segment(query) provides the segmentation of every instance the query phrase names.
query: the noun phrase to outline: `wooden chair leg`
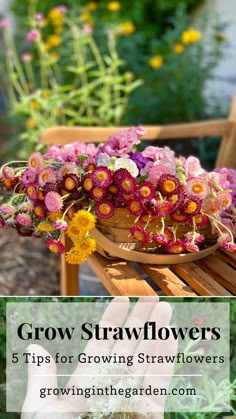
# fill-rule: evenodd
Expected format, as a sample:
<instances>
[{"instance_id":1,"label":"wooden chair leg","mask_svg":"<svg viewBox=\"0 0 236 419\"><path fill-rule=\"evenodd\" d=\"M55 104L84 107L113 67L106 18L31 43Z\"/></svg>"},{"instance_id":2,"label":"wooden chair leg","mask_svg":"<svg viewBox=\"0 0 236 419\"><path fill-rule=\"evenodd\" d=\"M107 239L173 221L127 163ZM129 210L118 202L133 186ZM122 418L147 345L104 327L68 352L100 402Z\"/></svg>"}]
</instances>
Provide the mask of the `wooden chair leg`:
<instances>
[{"instance_id":1,"label":"wooden chair leg","mask_svg":"<svg viewBox=\"0 0 236 419\"><path fill-rule=\"evenodd\" d=\"M66 263L65 256L65 254L61 254L61 266L60 287L60 292L62 296L78 296L79 294L79 265L75 265ZM72 246L72 242L68 237L64 237L64 243L66 248L66 252L69 251Z\"/></svg>"}]
</instances>

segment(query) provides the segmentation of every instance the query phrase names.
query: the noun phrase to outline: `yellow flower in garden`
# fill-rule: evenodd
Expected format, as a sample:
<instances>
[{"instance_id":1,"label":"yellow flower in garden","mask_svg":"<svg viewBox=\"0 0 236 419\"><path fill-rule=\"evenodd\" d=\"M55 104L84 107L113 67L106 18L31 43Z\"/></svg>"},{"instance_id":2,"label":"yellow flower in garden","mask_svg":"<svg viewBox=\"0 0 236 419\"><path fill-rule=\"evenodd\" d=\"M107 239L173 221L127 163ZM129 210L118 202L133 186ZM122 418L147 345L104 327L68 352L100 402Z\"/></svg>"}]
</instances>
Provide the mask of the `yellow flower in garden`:
<instances>
[{"instance_id":1,"label":"yellow flower in garden","mask_svg":"<svg viewBox=\"0 0 236 419\"><path fill-rule=\"evenodd\" d=\"M65 258L67 263L72 264L79 264L85 262L86 258L85 258L80 254L78 250L76 250L73 246L73 249L72 247L68 253L67 251Z\"/></svg>"},{"instance_id":2,"label":"yellow flower in garden","mask_svg":"<svg viewBox=\"0 0 236 419\"><path fill-rule=\"evenodd\" d=\"M189 44L198 42L201 38L202 37L201 33L197 30L193 28L189 28L189 29L183 32L181 37L183 44L187 45Z\"/></svg>"},{"instance_id":3,"label":"yellow flower in garden","mask_svg":"<svg viewBox=\"0 0 236 419\"><path fill-rule=\"evenodd\" d=\"M32 100L30 104L30 107L35 110L41 109L40 108L40 103L39 105L38 101L34 100Z\"/></svg>"},{"instance_id":4,"label":"yellow flower in garden","mask_svg":"<svg viewBox=\"0 0 236 419\"><path fill-rule=\"evenodd\" d=\"M86 4L88 5L84 6L90 11L94 11L98 8L98 4L96 2L92 1Z\"/></svg>"},{"instance_id":5,"label":"yellow flower in garden","mask_svg":"<svg viewBox=\"0 0 236 419\"><path fill-rule=\"evenodd\" d=\"M49 51L51 49L51 45L47 42L43 44L43 46L45 50L45 51Z\"/></svg>"},{"instance_id":6,"label":"yellow flower in garden","mask_svg":"<svg viewBox=\"0 0 236 419\"><path fill-rule=\"evenodd\" d=\"M96 249L96 241L90 237L87 237L83 239L84 240L74 242L75 248L83 257L86 257L92 254Z\"/></svg>"},{"instance_id":7,"label":"yellow flower in garden","mask_svg":"<svg viewBox=\"0 0 236 419\"><path fill-rule=\"evenodd\" d=\"M135 32L136 30L136 29L135 25L131 22L125 22L120 24L117 31L118 35L129 35Z\"/></svg>"},{"instance_id":8,"label":"yellow flower in garden","mask_svg":"<svg viewBox=\"0 0 236 419\"><path fill-rule=\"evenodd\" d=\"M109 11L113 11L114 12L120 10L121 6L121 5L119 1L112 1L108 3L107 8Z\"/></svg>"},{"instance_id":9,"label":"yellow flower in garden","mask_svg":"<svg viewBox=\"0 0 236 419\"><path fill-rule=\"evenodd\" d=\"M149 61L149 65L154 69L157 69L161 67L163 64L163 57L160 55L155 55L157 56L153 56Z\"/></svg>"},{"instance_id":10,"label":"yellow flower in garden","mask_svg":"<svg viewBox=\"0 0 236 419\"><path fill-rule=\"evenodd\" d=\"M26 121L26 125L28 128L32 128L32 129L36 127L37 125L35 121L31 118Z\"/></svg>"},{"instance_id":11,"label":"yellow flower in garden","mask_svg":"<svg viewBox=\"0 0 236 419\"><path fill-rule=\"evenodd\" d=\"M80 15L80 18L83 23L87 23L88 25L93 26L94 24L94 23L93 19L91 15L88 11L84 10Z\"/></svg>"},{"instance_id":12,"label":"yellow flower in garden","mask_svg":"<svg viewBox=\"0 0 236 419\"><path fill-rule=\"evenodd\" d=\"M64 21L64 16L62 12L56 8L52 8L48 13L48 16L53 26L55 26L55 27L63 25Z\"/></svg>"},{"instance_id":13,"label":"yellow flower in garden","mask_svg":"<svg viewBox=\"0 0 236 419\"><path fill-rule=\"evenodd\" d=\"M45 90L41 92L41 97L44 99L46 99L51 96L51 92L46 90Z\"/></svg>"},{"instance_id":14,"label":"yellow flower in garden","mask_svg":"<svg viewBox=\"0 0 236 419\"><path fill-rule=\"evenodd\" d=\"M174 45L174 51L176 54L180 54L183 53L184 49L184 47L182 43L178 42L177 41Z\"/></svg>"},{"instance_id":15,"label":"yellow flower in garden","mask_svg":"<svg viewBox=\"0 0 236 419\"><path fill-rule=\"evenodd\" d=\"M85 210L79 210L74 216L72 220L72 223L76 223L79 226L80 230L86 232L93 229L95 226L95 219L94 215L89 212Z\"/></svg>"},{"instance_id":16,"label":"yellow flower in garden","mask_svg":"<svg viewBox=\"0 0 236 419\"><path fill-rule=\"evenodd\" d=\"M59 35L53 34L54 35L50 35L47 39L47 44L50 45L51 48L58 47L61 43L61 37Z\"/></svg>"},{"instance_id":17,"label":"yellow flower in garden","mask_svg":"<svg viewBox=\"0 0 236 419\"><path fill-rule=\"evenodd\" d=\"M60 57L61 56L57 53L55 52L51 52L53 53L49 54L50 58L55 61L58 61Z\"/></svg>"},{"instance_id":18,"label":"yellow flower in garden","mask_svg":"<svg viewBox=\"0 0 236 419\"><path fill-rule=\"evenodd\" d=\"M60 35L63 33L63 27L61 26L57 26L55 29L55 34Z\"/></svg>"},{"instance_id":19,"label":"yellow flower in garden","mask_svg":"<svg viewBox=\"0 0 236 419\"><path fill-rule=\"evenodd\" d=\"M39 223L37 227L37 230L41 232L51 232L55 231L55 227L50 223L46 221L43 221Z\"/></svg>"}]
</instances>

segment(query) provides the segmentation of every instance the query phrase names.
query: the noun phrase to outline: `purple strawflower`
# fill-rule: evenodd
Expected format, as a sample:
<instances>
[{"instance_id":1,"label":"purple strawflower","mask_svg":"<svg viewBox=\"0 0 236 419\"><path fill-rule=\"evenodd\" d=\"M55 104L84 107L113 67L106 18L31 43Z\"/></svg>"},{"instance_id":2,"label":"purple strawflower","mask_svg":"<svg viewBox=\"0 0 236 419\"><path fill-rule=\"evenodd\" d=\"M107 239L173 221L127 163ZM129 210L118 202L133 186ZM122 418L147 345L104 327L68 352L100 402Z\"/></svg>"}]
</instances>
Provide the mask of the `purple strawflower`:
<instances>
[{"instance_id":1,"label":"purple strawflower","mask_svg":"<svg viewBox=\"0 0 236 419\"><path fill-rule=\"evenodd\" d=\"M149 161L151 161L150 159L144 156L143 156L142 152L138 151L137 151L133 153L130 153L130 157L136 164L139 169L140 170L144 168Z\"/></svg>"}]
</instances>

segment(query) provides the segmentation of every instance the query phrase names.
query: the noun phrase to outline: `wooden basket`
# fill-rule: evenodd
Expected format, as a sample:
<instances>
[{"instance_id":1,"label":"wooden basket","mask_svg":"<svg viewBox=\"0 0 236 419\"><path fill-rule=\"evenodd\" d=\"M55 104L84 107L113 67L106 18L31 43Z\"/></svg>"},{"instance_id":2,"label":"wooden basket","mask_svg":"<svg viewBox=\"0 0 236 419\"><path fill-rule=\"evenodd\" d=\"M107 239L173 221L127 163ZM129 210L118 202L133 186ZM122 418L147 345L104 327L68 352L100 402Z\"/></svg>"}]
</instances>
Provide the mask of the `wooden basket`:
<instances>
[{"instance_id":1,"label":"wooden basket","mask_svg":"<svg viewBox=\"0 0 236 419\"><path fill-rule=\"evenodd\" d=\"M134 224L142 226L144 225L140 223L134 223L137 217L133 215L125 208L117 208L113 216L108 219L99 219L97 223L97 228L93 230L92 235L97 240L97 251L104 256L109 258L121 258L135 262L161 264L171 264L183 262L188 262L196 260L206 256L214 251L218 246L216 243L216 236L211 235L211 228L210 224L203 225L199 230L206 238L204 245L204 249L198 253L192 253L177 255L158 253L158 246L153 242L146 244L142 244L135 241L134 240L130 233L130 229ZM178 223L177 238L180 239L190 230L188 225ZM155 230L159 230L161 226L161 222L159 218L157 221L151 223L149 227L145 230L152 232ZM172 226L177 224L171 218L165 217L165 222L166 226Z\"/></svg>"}]
</instances>

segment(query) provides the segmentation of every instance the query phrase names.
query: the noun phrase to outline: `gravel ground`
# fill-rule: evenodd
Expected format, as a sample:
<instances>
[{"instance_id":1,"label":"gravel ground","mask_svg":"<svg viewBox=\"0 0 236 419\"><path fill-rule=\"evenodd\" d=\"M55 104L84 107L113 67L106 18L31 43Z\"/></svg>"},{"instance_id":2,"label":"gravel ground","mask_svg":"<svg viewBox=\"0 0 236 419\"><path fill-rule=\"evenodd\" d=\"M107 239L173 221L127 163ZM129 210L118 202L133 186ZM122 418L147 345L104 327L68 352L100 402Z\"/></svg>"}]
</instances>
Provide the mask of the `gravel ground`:
<instances>
[{"instance_id":1,"label":"gravel ground","mask_svg":"<svg viewBox=\"0 0 236 419\"><path fill-rule=\"evenodd\" d=\"M14 229L0 229L0 295L59 295L59 279L60 257L52 253L46 248L43 240L34 238L20 237Z\"/></svg>"}]
</instances>

